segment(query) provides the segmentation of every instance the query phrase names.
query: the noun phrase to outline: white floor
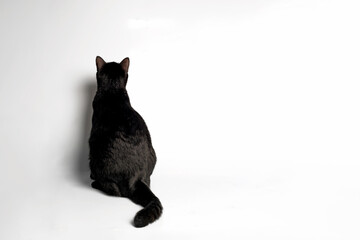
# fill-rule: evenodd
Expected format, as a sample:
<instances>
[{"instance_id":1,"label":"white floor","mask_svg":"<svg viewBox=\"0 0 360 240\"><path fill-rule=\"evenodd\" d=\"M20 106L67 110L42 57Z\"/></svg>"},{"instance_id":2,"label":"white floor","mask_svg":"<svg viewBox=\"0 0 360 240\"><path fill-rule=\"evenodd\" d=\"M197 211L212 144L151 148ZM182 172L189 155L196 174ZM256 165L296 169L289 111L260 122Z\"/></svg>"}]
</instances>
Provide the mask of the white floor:
<instances>
[{"instance_id":1,"label":"white floor","mask_svg":"<svg viewBox=\"0 0 360 240\"><path fill-rule=\"evenodd\" d=\"M360 239L360 110L360 33L358 29L360 18L358 1L293 0L253 1L130 1L55 1L0 1L0 161L0 239L207 239L332 239ZM131 62L128 89L132 104L144 117L149 127L159 160L152 178L152 189L163 203L164 213L159 221L143 229L135 229L130 222L140 207L126 199L109 197L91 189L87 161L92 99L95 91L95 58L98 54L108 61L119 61L128 56Z\"/></svg>"}]
</instances>

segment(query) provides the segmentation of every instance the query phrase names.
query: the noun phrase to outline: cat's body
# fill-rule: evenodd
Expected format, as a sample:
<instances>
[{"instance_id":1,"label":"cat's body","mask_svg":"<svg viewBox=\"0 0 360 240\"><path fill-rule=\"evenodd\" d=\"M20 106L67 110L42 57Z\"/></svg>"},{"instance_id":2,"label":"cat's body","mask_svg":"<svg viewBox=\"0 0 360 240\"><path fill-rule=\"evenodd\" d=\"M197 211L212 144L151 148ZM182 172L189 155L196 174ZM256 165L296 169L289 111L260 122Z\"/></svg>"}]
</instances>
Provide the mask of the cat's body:
<instances>
[{"instance_id":1,"label":"cat's body","mask_svg":"<svg viewBox=\"0 0 360 240\"><path fill-rule=\"evenodd\" d=\"M150 134L146 125L142 118L131 106L126 90L126 86L128 75L129 59L125 58L120 64L112 62L107 64L102 58L96 57L98 89L93 102L93 112L91 136L89 140L90 150L90 163L91 177L94 181L92 184L93 187L102 191L109 195L126 197L145 208L136 214L134 221L135 227L143 227L159 218L162 212L162 206L159 200L150 190L150 177L155 166L156 160L155 152L152 146Z\"/></svg>"}]
</instances>

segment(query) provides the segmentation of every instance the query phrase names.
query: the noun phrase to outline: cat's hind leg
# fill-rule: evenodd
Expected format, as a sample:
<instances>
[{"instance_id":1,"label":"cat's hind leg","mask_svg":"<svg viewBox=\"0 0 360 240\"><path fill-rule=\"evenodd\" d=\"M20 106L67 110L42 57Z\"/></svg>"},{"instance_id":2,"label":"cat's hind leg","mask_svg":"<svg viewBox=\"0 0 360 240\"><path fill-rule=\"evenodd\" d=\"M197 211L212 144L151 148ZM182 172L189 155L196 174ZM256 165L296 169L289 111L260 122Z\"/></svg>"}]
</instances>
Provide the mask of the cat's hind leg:
<instances>
[{"instance_id":1,"label":"cat's hind leg","mask_svg":"<svg viewBox=\"0 0 360 240\"><path fill-rule=\"evenodd\" d=\"M96 189L100 190L101 191L108 195L113 196L119 196L120 198L121 194L118 186L116 183L109 181L99 180L95 180L97 181L92 182L91 186Z\"/></svg>"}]
</instances>

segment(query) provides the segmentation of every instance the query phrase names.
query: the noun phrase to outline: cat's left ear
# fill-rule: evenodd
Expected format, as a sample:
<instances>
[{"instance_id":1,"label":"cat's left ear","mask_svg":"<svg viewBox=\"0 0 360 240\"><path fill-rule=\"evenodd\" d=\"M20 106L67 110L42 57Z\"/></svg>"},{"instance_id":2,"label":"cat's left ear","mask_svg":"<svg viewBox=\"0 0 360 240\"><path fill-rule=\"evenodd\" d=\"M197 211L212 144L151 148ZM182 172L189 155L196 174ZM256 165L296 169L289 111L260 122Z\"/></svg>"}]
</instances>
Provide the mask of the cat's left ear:
<instances>
[{"instance_id":1,"label":"cat's left ear","mask_svg":"<svg viewBox=\"0 0 360 240\"><path fill-rule=\"evenodd\" d=\"M122 69L127 73L128 73L129 65L130 61L128 57L127 57L123 59L120 64Z\"/></svg>"},{"instance_id":2,"label":"cat's left ear","mask_svg":"<svg viewBox=\"0 0 360 240\"><path fill-rule=\"evenodd\" d=\"M96 64L98 73L100 70L106 63L100 56L97 56L96 59Z\"/></svg>"}]
</instances>

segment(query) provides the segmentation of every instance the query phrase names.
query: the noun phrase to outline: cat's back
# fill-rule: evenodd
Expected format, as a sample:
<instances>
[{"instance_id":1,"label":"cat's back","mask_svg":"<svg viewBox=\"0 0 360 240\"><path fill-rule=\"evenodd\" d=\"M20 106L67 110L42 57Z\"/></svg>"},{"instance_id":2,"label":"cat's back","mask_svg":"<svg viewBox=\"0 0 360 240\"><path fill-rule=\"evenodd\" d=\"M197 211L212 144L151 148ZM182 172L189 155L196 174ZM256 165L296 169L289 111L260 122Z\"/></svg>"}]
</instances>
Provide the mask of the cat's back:
<instances>
[{"instance_id":1,"label":"cat's back","mask_svg":"<svg viewBox=\"0 0 360 240\"><path fill-rule=\"evenodd\" d=\"M130 104L128 97L126 92L115 92L117 93L96 94L93 103L93 108L92 131L91 135L106 135L109 137L114 137L120 135L127 138L145 135L148 130L144 121L140 114L135 111Z\"/></svg>"},{"instance_id":2,"label":"cat's back","mask_svg":"<svg viewBox=\"0 0 360 240\"><path fill-rule=\"evenodd\" d=\"M93 125L89 142L90 144L90 148L96 149L99 151L120 151L117 155L128 154L128 152L139 154L147 154L146 149L153 156L153 152L150 134L144 120L138 112L134 110L127 99L127 93L121 93L100 94L95 96L93 104Z\"/></svg>"},{"instance_id":3,"label":"cat's back","mask_svg":"<svg viewBox=\"0 0 360 240\"><path fill-rule=\"evenodd\" d=\"M150 135L146 125L142 117L132 108L130 104L124 104L124 102L119 102L117 98L106 96L104 99L95 97L94 101L93 124L89 141L90 151L90 167L92 171L92 175L95 179L105 173L109 176L125 176L130 179L135 176L135 178L140 176L144 177L151 173L156 163L156 157L155 152L152 146Z\"/></svg>"}]
</instances>

